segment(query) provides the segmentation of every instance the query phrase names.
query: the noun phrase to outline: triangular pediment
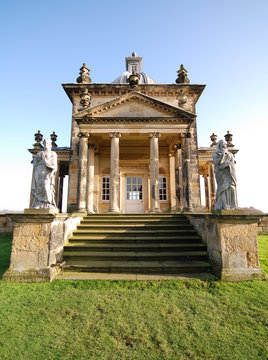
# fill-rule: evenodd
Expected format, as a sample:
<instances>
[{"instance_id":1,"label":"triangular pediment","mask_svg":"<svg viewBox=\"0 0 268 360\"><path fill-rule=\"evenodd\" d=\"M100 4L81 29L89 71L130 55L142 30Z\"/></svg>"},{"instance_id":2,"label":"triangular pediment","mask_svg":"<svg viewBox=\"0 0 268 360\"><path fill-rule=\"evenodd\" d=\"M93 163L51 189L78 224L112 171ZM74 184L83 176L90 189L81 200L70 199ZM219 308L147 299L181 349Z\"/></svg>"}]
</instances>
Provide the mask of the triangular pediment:
<instances>
[{"instance_id":1,"label":"triangular pediment","mask_svg":"<svg viewBox=\"0 0 268 360\"><path fill-rule=\"evenodd\" d=\"M184 118L193 119L196 115L176 107L135 91L133 91L127 94L90 108L84 109L73 116L78 120L85 118L158 118L182 117Z\"/></svg>"}]
</instances>

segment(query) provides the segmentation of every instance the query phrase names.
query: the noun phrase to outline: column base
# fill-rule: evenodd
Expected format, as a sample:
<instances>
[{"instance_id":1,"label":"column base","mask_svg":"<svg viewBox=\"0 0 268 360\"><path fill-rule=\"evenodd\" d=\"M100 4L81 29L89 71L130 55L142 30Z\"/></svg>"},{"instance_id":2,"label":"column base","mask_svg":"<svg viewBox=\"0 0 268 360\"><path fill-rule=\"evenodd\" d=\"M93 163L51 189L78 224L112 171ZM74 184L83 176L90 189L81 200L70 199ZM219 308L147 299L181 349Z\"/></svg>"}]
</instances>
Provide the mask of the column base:
<instances>
[{"instance_id":1,"label":"column base","mask_svg":"<svg viewBox=\"0 0 268 360\"><path fill-rule=\"evenodd\" d=\"M158 207L157 209L151 209L150 208L149 213L161 213L161 211Z\"/></svg>"},{"instance_id":2,"label":"column base","mask_svg":"<svg viewBox=\"0 0 268 360\"><path fill-rule=\"evenodd\" d=\"M183 208L182 212L194 212L194 209L191 207L187 207Z\"/></svg>"},{"instance_id":3,"label":"column base","mask_svg":"<svg viewBox=\"0 0 268 360\"><path fill-rule=\"evenodd\" d=\"M108 213L120 213L120 209L119 208L115 208L114 209L110 209L109 208Z\"/></svg>"}]
</instances>

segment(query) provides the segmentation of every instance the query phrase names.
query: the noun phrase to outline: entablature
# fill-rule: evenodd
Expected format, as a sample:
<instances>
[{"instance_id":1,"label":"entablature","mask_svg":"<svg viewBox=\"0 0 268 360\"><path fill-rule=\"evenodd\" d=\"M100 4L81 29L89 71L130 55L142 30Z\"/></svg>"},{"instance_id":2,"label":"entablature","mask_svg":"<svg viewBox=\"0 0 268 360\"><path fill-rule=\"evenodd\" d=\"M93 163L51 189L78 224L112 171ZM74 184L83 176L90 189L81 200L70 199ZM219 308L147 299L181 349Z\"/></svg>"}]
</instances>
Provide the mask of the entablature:
<instances>
[{"instance_id":1,"label":"entablature","mask_svg":"<svg viewBox=\"0 0 268 360\"><path fill-rule=\"evenodd\" d=\"M115 83L101 84L96 83L90 84L81 84L67 83L62 85L64 89L72 103L75 97L80 96L81 93L87 88L91 95L95 97L116 97L120 96L125 95L133 91L129 84L113 84ZM172 97L172 98L180 96L182 90L190 95L194 97L196 104L206 85L192 84L140 84L134 89L145 95L155 97Z\"/></svg>"}]
</instances>

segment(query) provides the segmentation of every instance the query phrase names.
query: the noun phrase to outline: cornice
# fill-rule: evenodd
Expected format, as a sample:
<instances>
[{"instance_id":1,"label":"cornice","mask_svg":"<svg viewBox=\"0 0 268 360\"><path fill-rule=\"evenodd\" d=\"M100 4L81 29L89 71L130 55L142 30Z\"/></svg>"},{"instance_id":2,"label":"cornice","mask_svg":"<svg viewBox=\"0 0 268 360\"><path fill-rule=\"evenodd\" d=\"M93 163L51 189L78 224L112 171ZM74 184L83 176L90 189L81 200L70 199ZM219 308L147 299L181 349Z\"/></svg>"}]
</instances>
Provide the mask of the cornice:
<instances>
[{"instance_id":1,"label":"cornice","mask_svg":"<svg viewBox=\"0 0 268 360\"><path fill-rule=\"evenodd\" d=\"M83 116L85 117L79 119L75 119L78 124L84 124L111 123L123 123L127 124L136 123L157 123L161 124L165 123L190 124L192 121L192 119L179 117L181 118L171 117L158 117L160 118L154 117L137 117L133 118L119 117L99 117Z\"/></svg>"},{"instance_id":2,"label":"cornice","mask_svg":"<svg viewBox=\"0 0 268 360\"><path fill-rule=\"evenodd\" d=\"M87 88L92 97L98 97L111 96L116 97L125 95L133 91L128 84L116 84L112 83L104 84L95 83L91 84L81 84L67 83L62 85L72 103L75 96L79 96L82 91ZM139 84L136 89L143 94L154 97L162 96L169 97L173 98L179 96L182 89L190 93L195 94L197 101L202 93L206 85L192 84Z\"/></svg>"}]
</instances>

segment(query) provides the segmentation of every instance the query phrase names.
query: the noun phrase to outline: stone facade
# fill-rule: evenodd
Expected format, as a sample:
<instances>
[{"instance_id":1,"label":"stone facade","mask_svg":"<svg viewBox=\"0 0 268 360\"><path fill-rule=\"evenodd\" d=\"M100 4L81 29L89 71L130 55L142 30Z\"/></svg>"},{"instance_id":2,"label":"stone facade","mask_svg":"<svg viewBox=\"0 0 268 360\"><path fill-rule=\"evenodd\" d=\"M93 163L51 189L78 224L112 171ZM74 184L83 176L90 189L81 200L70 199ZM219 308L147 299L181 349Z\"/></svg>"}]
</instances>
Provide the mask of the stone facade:
<instances>
[{"instance_id":1,"label":"stone facade","mask_svg":"<svg viewBox=\"0 0 268 360\"><path fill-rule=\"evenodd\" d=\"M101 180L103 176L110 176L112 171L111 167L112 141L108 134L116 132L120 132L119 147L119 187L118 200L120 212L125 212L125 190L124 178L129 175L142 175L144 183L143 187L151 190L154 185L150 185L152 155L150 151L150 142L149 133L159 133L158 150L158 169L160 176L165 174L168 184L167 200L159 204L160 211L174 210L174 206L171 202L176 191L175 176L175 169L170 169L170 163L169 159L171 154L175 155L177 145L182 144L182 156L186 157L186 151L184 147L186 134L190 134L187 145L190 153L189 160L191 179L188 177L191 187L192 202L191 207L199 210L201 205L200 198L199 169L195 113L195 104L204 88L204 85L192 85L186 84L171 85L141 84L132 89L126 84L90 84L86 86L91 97L91 107L79 111L80 95L85 90L85 85L75 84L64 84L63 86L73 104L73 116L71 145L72 153L69 168L69 183L68 210L76 210L79 196L79 164L81 152L78 134L86 131L90 136L90 141L95 147L94 167L95 181L94 211L105 212L114 207L101 200ZM187 96L187 110L178 107L178 97L182 88ZM151 204L154 200L147 190L144 201L144 212L149 212ZM184 207L188 208L186 197L188 193L187 176L183 174ZM173 179L169 178L172 172Z\"/></svg>"}]
</instances>

